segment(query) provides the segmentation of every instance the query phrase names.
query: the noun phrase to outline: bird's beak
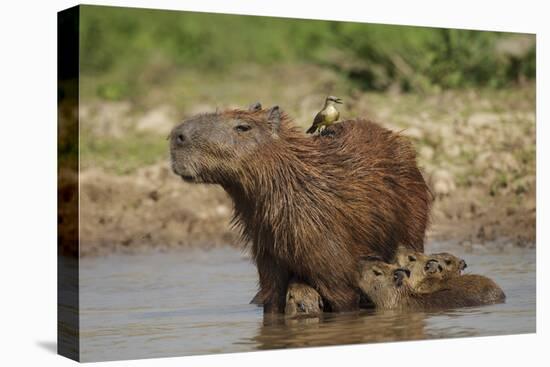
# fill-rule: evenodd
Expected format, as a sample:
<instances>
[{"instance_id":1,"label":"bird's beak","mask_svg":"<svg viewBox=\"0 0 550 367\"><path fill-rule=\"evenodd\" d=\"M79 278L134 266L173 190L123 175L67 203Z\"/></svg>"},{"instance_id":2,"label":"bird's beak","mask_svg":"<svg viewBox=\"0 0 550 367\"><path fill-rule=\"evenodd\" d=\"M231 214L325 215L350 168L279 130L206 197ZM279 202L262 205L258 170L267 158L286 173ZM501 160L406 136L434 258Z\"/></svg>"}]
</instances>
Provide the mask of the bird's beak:
<instances>
[{"instance_id":1,"label":"bird's beak","mask_svg":"<svg viewBox=\"0 0 550 367\"><path fill-rule=\"evenodd\" d=\"M335 102L339 104L342 104L343 103L342 99L338 98L337 98Z\"/></svg>"}]
</instances>

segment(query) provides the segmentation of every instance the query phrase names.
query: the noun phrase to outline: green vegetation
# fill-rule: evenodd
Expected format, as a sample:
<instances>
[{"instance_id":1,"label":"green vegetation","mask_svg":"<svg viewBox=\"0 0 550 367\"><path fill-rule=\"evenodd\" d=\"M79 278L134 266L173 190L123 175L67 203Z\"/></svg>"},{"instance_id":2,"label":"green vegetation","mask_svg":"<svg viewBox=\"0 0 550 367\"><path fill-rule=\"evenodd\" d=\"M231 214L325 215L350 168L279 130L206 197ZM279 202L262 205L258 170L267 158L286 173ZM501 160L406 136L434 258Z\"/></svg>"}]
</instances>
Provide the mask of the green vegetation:
<instances>
[{"instance_id":1,"label":"green vegetation","mask_svg":"<svg viewBox=\"0 0 550 367\"><path fill-rule=\"evenodd\" d=\"M394 86L403 91L425 92L445 88L472 87L501 87L535 78L535 44L533 35L399 26L215 14L105 7L83 6L81 21L81 74L93 83L93 95L108 100L126 99L145 93L151 87L163 85L170 81L176 71L191 70L212 75L221 75L253 65L266 68L283 64L313 64L336 71L356 87L363 90L385 90Z\"/></svg>"},{"instance_id":2,"label":"green vegetation","mask_svg":"<svg viewBox=\"0 0 550 367\"><path fill-rule=\"evenodd\" d=\"M113 137L106 137L98 138L88 134L84 134L81 140L81 164L83 168L100 167L118 174L127 174L141 167L147 166L167 158L167 141L154 134L148 134L131 132L122 139Z\"/></svg>"}]
</instances>

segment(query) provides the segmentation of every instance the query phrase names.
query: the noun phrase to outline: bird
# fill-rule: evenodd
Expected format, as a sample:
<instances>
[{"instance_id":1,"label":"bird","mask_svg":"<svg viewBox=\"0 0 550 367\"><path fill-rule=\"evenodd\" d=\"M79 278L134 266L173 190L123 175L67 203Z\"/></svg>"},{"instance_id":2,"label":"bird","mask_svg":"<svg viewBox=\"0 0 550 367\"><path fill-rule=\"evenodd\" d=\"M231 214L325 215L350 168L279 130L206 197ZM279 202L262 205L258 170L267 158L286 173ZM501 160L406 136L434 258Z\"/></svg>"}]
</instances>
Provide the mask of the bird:
<instances>
[{"instance_id":1,"label":"bird","mask_svg":"<svg viewBox=\"0 0 550 367\"><path fill-rule=\"evenodd\" d=\"M333 96L328 96L325 101L324 107L315 117L312 126L305 133L311 134L317 131L322 127L330 125L339 119L339 112L336 108L335 104L341 104L343 103L341 99L337 97Z\"/></svg>"}]
</instances>

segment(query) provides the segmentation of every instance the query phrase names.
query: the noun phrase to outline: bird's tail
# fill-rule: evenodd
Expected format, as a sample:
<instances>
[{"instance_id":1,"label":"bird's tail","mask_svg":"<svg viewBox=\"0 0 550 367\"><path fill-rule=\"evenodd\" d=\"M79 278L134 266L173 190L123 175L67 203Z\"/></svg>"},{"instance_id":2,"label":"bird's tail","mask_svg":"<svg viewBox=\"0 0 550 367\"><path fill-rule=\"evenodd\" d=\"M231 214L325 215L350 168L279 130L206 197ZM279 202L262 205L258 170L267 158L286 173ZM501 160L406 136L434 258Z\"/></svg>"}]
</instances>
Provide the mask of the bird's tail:
<instances>
[{"instance_id":1,"label":"bird's tail","mask_svg":"<svg viewBox=\"0 0 550 367\"><path fill-rule=\"evenodd\" d=\"M306 132L308 134L312 134L317 130L317 126L316 125L312 125Z\"/></svg>"}]
</instances>

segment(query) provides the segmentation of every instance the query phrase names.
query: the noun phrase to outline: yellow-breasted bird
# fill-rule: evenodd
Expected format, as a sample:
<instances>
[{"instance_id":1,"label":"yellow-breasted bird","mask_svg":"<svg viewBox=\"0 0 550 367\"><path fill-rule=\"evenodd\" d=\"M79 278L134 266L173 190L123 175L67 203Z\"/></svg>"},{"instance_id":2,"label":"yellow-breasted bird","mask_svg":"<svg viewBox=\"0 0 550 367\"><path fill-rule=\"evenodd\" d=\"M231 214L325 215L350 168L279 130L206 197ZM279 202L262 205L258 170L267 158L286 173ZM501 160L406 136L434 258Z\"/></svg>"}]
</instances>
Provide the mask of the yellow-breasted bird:
<instances>
[{"instance_id":1,"label":"yellow-breasted bird","mask_svg":"<svg viewBox=\"0 0 550 367\"><path fill-rule=\"evenodd\" d=\"M341 99L337 97L333 96L328 96L325 101L323 109L315 116L312 126L308 129L306 133L311 134L315 132L321 128L321 127L330 125L339 119L339 112L336 108L335 104L341 104L343 103Z\"/></svg>"}]
</instances>

